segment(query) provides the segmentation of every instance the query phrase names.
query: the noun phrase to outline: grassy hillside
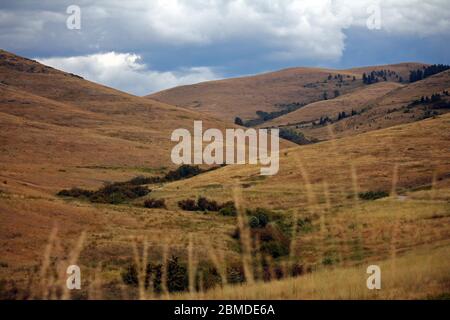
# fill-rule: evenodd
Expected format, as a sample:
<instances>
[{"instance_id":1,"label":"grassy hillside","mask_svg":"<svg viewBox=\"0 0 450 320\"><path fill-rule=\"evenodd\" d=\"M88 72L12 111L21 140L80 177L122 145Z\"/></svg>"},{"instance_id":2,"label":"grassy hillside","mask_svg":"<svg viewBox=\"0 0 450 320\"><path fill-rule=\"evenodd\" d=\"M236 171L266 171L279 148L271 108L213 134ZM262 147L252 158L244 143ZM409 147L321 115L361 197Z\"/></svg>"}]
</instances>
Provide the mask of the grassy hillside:
<instances>
[{"instance_id":1,"label":"grassy hillside","mask_svg":"<svg viewBox=\"0 0 450 320\"><path fill-rule=\"evenodd\" d=\"M406 80L410 71L419 68L424 64L414 63L404 63L402 64L368 67L345 70L340 70L313 68L294 68L253 76L206 82L188 86L183 86L156 93L148 96L152 99L200 111L214 115L219 118L231 122L237 116L247 120L256 118L256 111L260 110L268 112L277 111L283 108L282 106L294 103L307 104L322 100L325 92L329 98L333 98L336 89L342 95L353 91L364 86L362 82L362 75L372 71L389 70L395 73L387 77L387 81L398 82L401 77Z\"/></svg>"},{"instance_id":2,"label":"grassy hillside","mask_svg":"<svg viewBox=\"0 0 450 320\"><path fill-rule=\"evenodd\" d=\"M334 123L324 127L333 140L305 146L288 145L280 153L280 172L274 176L260 176L259 166L229 165L180 181L152 180L148 177L163 176L174 167L169 159L171 146L170 133L174 128L191 128L194 120L204 119L205 126L223 129L229 125L204 114L113 90L2 51L0 55L0 270L0 298L187 298L375 298L361 287L365 284L365 265L381 263L385 289L377 298L421 298L449 293L447 254L450 236L450 160L448 154L450 114L437 115L407 124L392 123L391 127L345 137ZM332 101L345 108L367 103L378 107L360 115L404 105L425 94L446 88L448 73L443 73L406 86L392 82L361 86L359 78L347 86L349 94ZM298 83L314 83L305 87L306 99L315 99L321 90L308 90L344 82L354 78L328 79L330 70L291 69L240 81L256 92L266 91L271 103L292 102L303 95L294 95ZM108 182L122 182L138 175L147 177L138 187L151 189L150 194L126 201L96 202L87 197L56 196L58 190L74 187L96 190ZM217 201L216 206L232 200L238 211L218 211L213 206L186 211L180 208L179 201L200 198ZM71 294L65 289L66 265L77 263L83 270L82 290ZM155 293L145 280L149 262L151 270L161 270L160 288ZM232 79L226 95L232 101L242 93ZM147 208L144 200L165 200L166 207ZM186 296L172 290L175 283L193 295ZM389 66L406 73L412 65ZM286 91L276 87L288 75ZM334 109L326 103L320 107L323 112ZM412 274L403 272L413 263ZM177 274L165 273L169 265ZM347 281L337 290L343 276ZM356 95L356 86L365 92ZM254 79L262 81L254 88ZM285 93L286 100L279 99Z\"/></svg>"},{"instance_id":3,"label":"grassy hillside","mask_svg":"<svg viewBox=\"0 0 450 320\"><path fill-rule=\"evenodd\" d=\"M353 172L357 177L357 191L384 190L390 192L395 170L397 177L396 185L399 190L407 191L417 187L430 186L434 172L443 182L448 180L449 165L448 150L450 113L433 119L428 119L410 124L402 125L326 142L288 149L280 153L280 172L275 176L261 177L257 167L247 166L228 166L204 175L197 176L185 182L174 182L157 191L177 199L207 192L209 196L223 200L231 198L231 187L236 185L244 187L243 194L247 205L252 207L261 206L278 209L301 208L308 202L306 191L311 190L317 194L316 198L323 193L324 183L328 186L332 201L352 199L355 187L352 178Z\"/></svg>"},{"instance_id":4,"label":"grassy hillside","mask_svg":"<svg viewBox=\"0 0 450 320\"><path fill-rule=\"evenodd\" d=\"M104 182L128 178L134 175L141 174L150 169L156 172L174 167L170 159L170 150L175 144L169 140L173 130L179 128L192 129L194 120L203 120L204 129L210 127L225 129L225 124L218 120L193 111L134 96L84 80L77 76L65 73L4 51L0 51L0 125L2 129L0 134L1 148L0 158L1 178L10 182L9 186L17 182L26 181L31 186L42 191L55 190L76 185L97 186Z\"/></svg>"},{"instance_id":5,"label":"grassy hillside","mask_svg":"<svg viewBox=\"0 0 450 320\"><path fill-rule=\"evenodd\" d=\"M420 81L405 85L393 87L393 90L384 93L380 91L378 97L370 98L370 92L376 93L377 89L390 85L383 83L370 85L363 91L358 91L340 98L331 100L328 104L318 105L317 110L311 103L310 110L316 110L309 119L305 114L296 116L296 119L305 119L306 121L300 120L300 126L287 117L292 125L286 125L299 131L308 137L312 137L321 140L325 140L363 133L405 123L409 123L449 112L450 98L448 91L450 87L450 72L446 71ZM414 103L423 97L430 98L435 94L440 94L440 101L427 103ZM317 125L320 117L330 117L332 122L325 125ZM344 99L351 108L341 105L338 110L332 111L331 106L339 107L339 99ZM346 111L346 117L338 120L338 112ZM350 113L353 108L355 114ZM323 108L324 105L330 108ZM358 98L363 96L367 98ZM315 115L315 119L311 120ZM316 125L312 125L314 121Z\"/></svg>"},{"instance_id":6,"label":"grassy hillside","mask_svg":"<svg viewBox=\"0 0 450 320\"><path fill-rule=\"evenodd\" d=\"M353 110L358 112L366 106L374 102L382 97L390 91L403 87L403 84L391 82L382 82L372 85L363 87L360 89L333 99L324 100L309 104L304 107L292 112L264 123L260 126L266 127L279 126L285 126L291 124L307 124L318 120L322 117L328 116L334 118L336 118L340 112L346 112L348 115Z\"/></svg>"},{"instance_id":7,"label":"grassy hillside","mask_svg":"<svg viewBox=\"0 0 450 320\"><path fill-rule=\"evenodd\" d=\"M447 266L441 258L448 251L450 208L450 165L448 153L450 114L439 117L337 140L288 149L282 153L280 174L262 179L257 168L246 166L229 166L178 182L149 185L153 190L149 197L166 199L167 209L147 209L138 206L144 200L120 205L91 204L84 201L55 198L51 196L26 195L2 188L2 245L4 249L2 275L23 280L25 271L33 274L33 267L46 259L42 255L53 220L57 217L59 242L53 239L51 256L62 264L83 230L88 231L77 262L93 277L101 279L101 285L81 291L81 297L124 298L128 297L165 298L147 289L122 284L122 275L133 261L163 262L173 255L179 256L197 280L200 271L203 275L203 285L193 288L193 295L179 297L222 298L413 298L436 297L448 292ZM220 201L234 200L242 210L259 207L272 210L284 224L295 221L298 228L290 237L289 255L270 258L264 254L247 257L239 248L240 241L231 237L240 221L234 217L226 217L215 212L183 211L176 204L180 200L199 196ZM251 267L253 281L243 287L227 284L220 289L221 277L205 273L205 265L234 266L245 260ZM364 289L366 266L373 263L382 265L385 290L374 296ZM268 271L261 271L261 260L265 257L271 261ZM290 268L295 266L300 278L289 278ZM219 286L210 292L201 286ZM268 273L272 281L262 283ZM382 192L378 200L370 195ZM407 266L412 264L415 268L406 273ZM280 281L273 281L278 277L288 277ZM343 276L350 278L342 284ZM257 243L249 242L252 249ZM306 289L315 287L313 292Z\"/></svg>"}]
</instances>

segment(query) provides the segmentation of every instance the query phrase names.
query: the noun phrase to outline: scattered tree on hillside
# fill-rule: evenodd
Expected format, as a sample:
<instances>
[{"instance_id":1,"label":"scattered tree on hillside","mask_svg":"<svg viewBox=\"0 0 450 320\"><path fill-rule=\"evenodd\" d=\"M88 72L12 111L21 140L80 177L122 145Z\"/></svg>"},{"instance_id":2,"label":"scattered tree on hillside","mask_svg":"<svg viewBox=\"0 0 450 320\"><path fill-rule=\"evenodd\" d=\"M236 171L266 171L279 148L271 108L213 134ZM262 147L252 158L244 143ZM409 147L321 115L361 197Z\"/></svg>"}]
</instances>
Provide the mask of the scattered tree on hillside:
<instances>
[{"instance_id":1,"label":"scattered tree on hillside","mask_svg":"<svg viewBox=\"0 0 450 320\"><path fill-rule=\"evenodd\" d=\"M347 117L346 113L345 112L344 110L343 112L339 112L338 117L337 121L338 119L338 121L343 119Z\"/></svg>"},{"instance_id":2,"label":"scattered tree on hillside","mask_svg":"<svg viewBox=\"0 0 450 320\"><path fill-rule=\"evenodd\" d=\"M449 65L438 64L434 64L426 67L425 66L421 69L414 70L410 71L409 81L412 83L413 82L419 81L433 75L447 70L450 69Z\"/></svg>"}]
</instances>

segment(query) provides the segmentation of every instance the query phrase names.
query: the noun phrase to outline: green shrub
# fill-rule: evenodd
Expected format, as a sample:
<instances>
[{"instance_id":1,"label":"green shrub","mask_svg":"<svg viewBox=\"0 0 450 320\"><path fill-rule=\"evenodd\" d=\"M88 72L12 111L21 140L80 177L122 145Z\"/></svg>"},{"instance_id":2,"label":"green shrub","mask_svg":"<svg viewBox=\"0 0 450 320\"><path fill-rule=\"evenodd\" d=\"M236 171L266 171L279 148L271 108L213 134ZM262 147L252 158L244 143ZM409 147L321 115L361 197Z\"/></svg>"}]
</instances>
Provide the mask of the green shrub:
<instances>
[{"instance_id":1,"label":"green shrub","mask_svg":"<svg viewBox=\"0 0 450 320\"><path fill-rule=\"evenodd\" d=\"M290 254L289 253L289 247L282 243L277 241L269 241L267 242L262 242L261 245L261 251L267 254L268 254L274 258L276 258Z\"/></svg>"},{"instance_id":2,"label":"green shrub","mask_svg":"<svg viewBox=\"0 0 450 320\"><path fill-rule=\"evenodd\" d=\"M79 188L75 188L77 187L67 190L66 189L62 190L57 193L58 196L68 197L81 198L89 198L94 192L92 191Z\"/></svg>"},{"instance_id":3,"label":"green shrub","mask_svg":"<svg viewBox=\"0 0 450 320\"><path fill-rule=\"evenodd\" d=\"M284 217L264 208L258 208L254 210L247 209L246 212L248 216L248 222L250 229L250 234L253 239L259 239L261 252L274 258L284 256L289 254L290 244L290 228L283 227L287 224L284 220ZM240 239L240 232L239 228L236 228L231 237L238 240Z\"/></svg>"},{"instance_id":4,"label":"green shrub","mask_svg":"<svg viewBox=\"0 0 450 320\"><path fill-rule=\"evenodd\" d=\"M322 264L325 265L332 265L334 262L332 258L333 257L324 257L322 261Z\"/></svg>"},{"instance_id":5,"label":"green shrub","mask_svg":"<svg viewBox=\"0 0 450 320\"><path fill-rule=\"evenodd\" d=\"M224 216L236 216L237 214L237 209L233 201L229 201L223 204L222 203L222 207L219 211L219 215L220 214Z\"/></svg>"},{"instance_id":6,"label":"green shrub","mask_svg":"<svg viewBox=\"0 0 450 320\"><path fill-rule=\"evenodd\" d=\"M185 199L187 200L182 200L178 201L178 205L182 210L189 211L197 211L198 209L198 207L195 200L191 199Z\"/></svg>"},{"instance_id":7,"label":"green shrub","mask_svg":"<svg viewBox=\"0 0 450 320\"><path fill-rule=\"evenodd\" d=\"M297 226L299 227L300 231L304 233L308 233L312 231L313 229L312 219L310 217L307 217L303 218L299 218L297 221Z\"/></svg>"},{"instance_id":8,"label":"green shrub","mask_svg":"<svg viewBox=\"0 0 450 320\"><path fill-rule=\"evenodd\" d=\"M172 181L184 179L192 177L204 172L199 166L195 166L187 165L184 164L177 168L177 169L170 171L165 175L164 180L168 181Z\"/></svg>"},{"instance_id":9,"label":"green shrub","mask_svg":"<svg viewBox=\"0 0 450 320\"><path fill-rule=\"evenodd\" d=\"M259 228L259 221L257 217L255 216L249 216L248 219L248 223L251 229Z\"/></svg>"},{"instance_id":10,"label":"green shrub","mask_svg":"<svg viewBox=\"0 0 450 320\"><path fill-rule=\"evenodd\" d=\"M197 200L197 204L198 210L205 211L218 211L220 210L220 206L219 205L216 201L212 200L208 200L207 198L203 197L199 197Z\"/></svg>"},{"instance_id":11,"label":"green shrub","mask_svg":"<svg viewBox=\"0 0 450 320\"><path fill-rule=\"evenodd\" d=\"M120 183L113 183L105 186L94 192L89 198L90 202L116 204L139 198L145 196L152 191L146 187Z\"/></svg>"},{"instance_id":12,"label":"green shrub","mask_svg":"<svg viewBox=\"0 0 450 320\"><path fill-rule=\"evenodd\" d=\"M249 217L249 226L252 228L262 228L266 226L269 221L269 217L272 213L269 210L261 208L257 208L256 210L251 210L247 209L246 212Z\"/></svg>"},{"instance_id":13,"label":"green shrub","mask_svg":"<svg viewBox=\"0 0 450 320\"><path fill-rule=\"evenodd\" d=\"M179 208L183 210L190 211L202 211L206 212L211 211L215 212L219 211L223 215L230 215L235 216L237 212L234 202L231 201L221 204L214 200L210 200L205 197L200 196L196 201L191 199L181 200L178 203Z\"/></svg>"},{"instance_id":14,"label":"green shrub","mask_svg":"<svg viewBox=\"0 0 450 320\"><path fill-rule=\"evenodd\" d=\"M141 185L156 183L161 181L161 178L159 177L152 177L138 176L134 178L133 178L130 180L124 183L124 184Z\"/></svg>"},{"instance_id":15,"label":"green shrub","mask_svg":"<svg viewBox=\"0 0 450 320\"><path fill-rule=\"evenodd\" d=\"M359 193L359 198L365 200L374 200L386 197L390 196L389 195L389 193L385 191L367 191L369 192L365 192Z\"/></svg>"},{"instance_id":16,"label":"green shrub","mask_svg":"<svg viewBox=\"0 0 450 320\"><path fill-rule=\"evenodd\" d=\"M63 190L57 193L58 196L62 196L78 198L83 198L95 203L103 203L118 204L141 197L145 196L152 191L146 187L131 184L127 183L114 183L112 184L108 184L101 188L96 191L85 190L78 188L73 188L69 190Z\"/></svg>"}]
</instances>

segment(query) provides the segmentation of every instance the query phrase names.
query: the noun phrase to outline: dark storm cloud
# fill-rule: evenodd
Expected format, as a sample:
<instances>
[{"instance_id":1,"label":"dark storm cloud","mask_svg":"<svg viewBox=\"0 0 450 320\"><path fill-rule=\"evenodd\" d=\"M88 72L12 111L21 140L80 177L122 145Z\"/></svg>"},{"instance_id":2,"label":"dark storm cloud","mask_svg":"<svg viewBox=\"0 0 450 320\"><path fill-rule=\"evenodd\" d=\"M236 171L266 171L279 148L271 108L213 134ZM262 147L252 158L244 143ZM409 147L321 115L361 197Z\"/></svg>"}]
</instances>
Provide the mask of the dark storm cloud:
<instances>
[{"instance_id":1,"label":"dark storm cloud","mask_svg":"<svg viewBox=\"0 0 450 320\"><path fill-rule=\"evenodd\" d=\"M261 72L296 65L346 66L360 63L369 64L407 58L411 60L437 60L443 57L442 50L433 44L436 38L449 40L450 16L450 6L448 1L389 0L381 1L304 0L236 1L215 0L91 1L3 1L0 5L0 47L30 57L37 57L62 69L81 74L87 78L139 94L145 93L176 85L235 75ZM68 5L78 5L81 9L81 30L69 30L66 26ZM373 18L374 8L379 10L380 30L371 30L367 28L368 19ZM415 42L429 45L419 50L403 47Z\"/></svg>"}]
</instances>

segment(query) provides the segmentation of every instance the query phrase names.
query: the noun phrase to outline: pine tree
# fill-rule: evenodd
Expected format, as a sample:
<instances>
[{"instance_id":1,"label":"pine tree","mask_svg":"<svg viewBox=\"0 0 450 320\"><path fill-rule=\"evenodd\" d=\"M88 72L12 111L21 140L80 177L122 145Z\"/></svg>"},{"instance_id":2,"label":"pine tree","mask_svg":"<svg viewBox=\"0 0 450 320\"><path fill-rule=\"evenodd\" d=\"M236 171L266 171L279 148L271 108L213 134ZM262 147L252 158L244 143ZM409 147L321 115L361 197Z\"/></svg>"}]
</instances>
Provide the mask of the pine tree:
<instances>
[{"instance_id":1,"label":"pine tree","mask_svg":"<svg viewBox=\"0 0 450 320\"><path fill-rule=\"evenodd\" d=\"M236 117L234 123L237 125L244 126L244 122L243 121L240 117Z\"/></svg>"}]
</instances>

